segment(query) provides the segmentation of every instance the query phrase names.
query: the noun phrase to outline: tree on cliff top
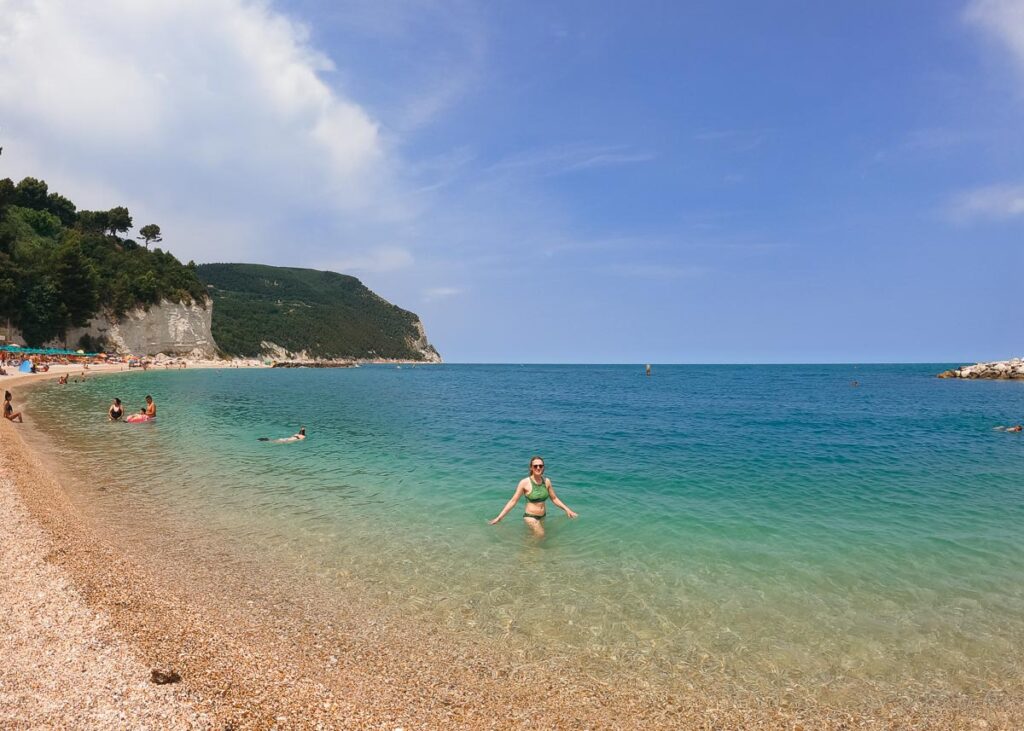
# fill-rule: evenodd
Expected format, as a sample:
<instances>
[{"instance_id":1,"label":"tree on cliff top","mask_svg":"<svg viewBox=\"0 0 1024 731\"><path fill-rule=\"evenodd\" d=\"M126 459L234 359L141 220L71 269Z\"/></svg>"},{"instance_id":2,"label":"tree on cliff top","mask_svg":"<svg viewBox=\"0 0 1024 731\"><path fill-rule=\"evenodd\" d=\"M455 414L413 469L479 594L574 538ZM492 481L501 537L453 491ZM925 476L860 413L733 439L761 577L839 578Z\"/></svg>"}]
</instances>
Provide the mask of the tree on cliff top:
<instances>
[{"instance_id":1,"label":"tree on cliff top","mask_svg":"<svg viewBox=\"0 0 1024 731\"><path fill-rule=\"evenodd\" d=\"M158 243L162 241L161 230L158 224L149 224L139 228L139 234L136 238L143 240L146 247L148 250L150 243L154 242Z\"/></svg>"},{"instance_id":2,"label":"tree on cliff top","mask_svg":"<svg viewBox=\"0 0 1024 731\"><path fill-rule=\"evenodd\" d=\"M133 227L129 210L121 205L106 211L80 211L65 197L49 191L45 181L27 177L16 185L8 178L0 180L0 320L8 320L23 333L27 345L36 346L64 335L69 327L83 326L102 308L116 315L138 306L148 306L162 300L207 302L206 288L197 277L194 268L186 267L167 251L149 251L131 239L118 238ZM153 234L152 223L144 233Z\"/></svg>"},{"instance_id":3,"label":"tree on cliff top","mask_svg":"<svg viewBox=\"0 0 1024 731\"><path fill-rule=\"evenodd\" d=\"M116 237L118 233L122 233L126 232L132 228L132 218L127 208L122 206L111 209L107 212L107 228L111 235Z\"/></svg>"}]
</instances>

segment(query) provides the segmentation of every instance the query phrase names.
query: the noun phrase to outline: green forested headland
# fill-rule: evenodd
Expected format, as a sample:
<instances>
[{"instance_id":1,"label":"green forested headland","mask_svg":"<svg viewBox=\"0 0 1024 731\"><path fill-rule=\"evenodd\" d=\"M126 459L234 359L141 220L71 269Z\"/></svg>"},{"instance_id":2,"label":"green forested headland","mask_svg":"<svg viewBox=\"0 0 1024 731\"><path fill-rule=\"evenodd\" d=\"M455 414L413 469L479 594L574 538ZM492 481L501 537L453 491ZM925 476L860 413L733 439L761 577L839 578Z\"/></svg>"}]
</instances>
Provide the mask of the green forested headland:
<instances>
[{"instance_id":1,"label":"green forested headland","mask_svg":"<svg viewBox=\"0 0 1024 731\"><path fill-rule=\"evenodd\" d=\"M264 341L271 342L291 352L306 351L312 358L382 358L422 360L425 354L411 345L419 338L416 315L389 303L371 291L354 277L327 271L248 264L203 264L195 268L199 278L208 285L214 302L212 328L214 339L225 354L252 357L262 354Z\"/></svg>"},{"instance_id":2,"label":"green forested headland","mask_svg":"<svg viewBox=\"0 0 1024 731\"><path fill-rule=\"evenodd\" d=\"M28 176L16 184L10 178L0 179L0 318L20 330L27 346L37 346L54 339L62 339L70 328L85 326L92 317L104 309L117 316L137 306L147 307L162 300L206 302L206 289L195 275L195 264L184 265L171 254L158 248L150 250L149 244L161 241L159 225L149 224L140 228L141 243L122 236L133 228L132 217L123 205L106 211L78 210L75 204L62 195L49 191L46 182ZM93 350L100 343L73 343Z\"/></svg>"}]
</instances>

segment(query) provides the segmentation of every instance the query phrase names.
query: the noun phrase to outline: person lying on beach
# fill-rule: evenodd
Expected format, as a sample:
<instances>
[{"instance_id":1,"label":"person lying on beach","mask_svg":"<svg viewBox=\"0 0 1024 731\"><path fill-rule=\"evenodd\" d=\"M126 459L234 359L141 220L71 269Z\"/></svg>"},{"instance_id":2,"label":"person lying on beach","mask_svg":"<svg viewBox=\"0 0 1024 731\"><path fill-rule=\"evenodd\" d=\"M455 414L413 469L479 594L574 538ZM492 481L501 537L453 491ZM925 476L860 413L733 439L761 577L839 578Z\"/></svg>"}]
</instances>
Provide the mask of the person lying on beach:
<instances>
[{"instance_id":1,"label":"person lying on beach","mask_svg":"<svg viewBox=\"0 0 1024 731\"><path fill-rule=\"evenodd\" d=\"M112 421L117 421L121 419L124 414L120 398L114 398L113 402L108 410L108 418Z\"/></svg>"},{"instance_id":2,"label":"person lying on beach","mask_svg":"<svg viewBox=\"0 0 1024 731\"><path fill-rule=\"evenodd\" d=\"M151 418L156 418L156 406L151 395L145 396L146 406L142 412Z\"/></svg>"},{"instance_id":3,"label":"person lying on beach","mask_svg":"<svg viewBox=\"0 0 1024 731\"><path fill-rule=\"evenodd\" d=\"M303 425L297 433L289 437L276 439L272 439L265 437L257 439L259 441L275 443L289 443L304 440L306 437L306 431Z\"/></svg>"},{"instance_id":4,"label":"person lying on beach","mask_svg":"<svg viewBox=\"0 0 1024 731\"><path fill-rule=\"evenodd\" d=\"M570 519L579 516L559 499L555 493L551 480L544 476L545 463L541 456L533 456L530 461L530 471L527 477L519 482L513 495L496 518L489 521L489 525L495 525L500 521L515 507L520 497L525 496L527 500L523 519L537 537L544 537L544 530L542 522L546 514L545 501L550 497L552 503L563 510Z\"/></svg>"},{"instance_id":5,"label":"person lying on beach","mask_svg":"<svg viewBox=\"0 0 1024 731\"><path fill-rule=\"evenodd\" d=\"M23 423L23 418L21 412L16 412L13 410L12 399L12 395L9 391L5 391L5 398L3 408L3 417L13 422Z\"/></svg>"}]
</instances>

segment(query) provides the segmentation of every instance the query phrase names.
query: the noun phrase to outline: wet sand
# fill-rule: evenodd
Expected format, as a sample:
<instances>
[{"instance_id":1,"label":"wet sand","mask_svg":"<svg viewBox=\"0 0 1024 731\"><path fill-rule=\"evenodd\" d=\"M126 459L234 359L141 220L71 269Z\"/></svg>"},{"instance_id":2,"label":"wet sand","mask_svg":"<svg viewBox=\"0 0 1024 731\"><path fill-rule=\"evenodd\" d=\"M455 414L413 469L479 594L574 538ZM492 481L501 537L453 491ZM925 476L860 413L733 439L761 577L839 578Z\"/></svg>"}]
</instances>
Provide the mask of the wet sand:
<instances>
[{"instance_id":1,"label":"wet sand","mask_svg":"<svg viewBox=\"0 0 1024 731\"><path fill-rule=\"evenodd\" d=\"M971 696L930 695L926 688L887 697L867 697L856 707L833 708L817 702L814 687L766 697L729 683L723 676L699 667L665 685L636 681L616 683L589 675L568 656L524 655L503 638L452 637L443 627L408 623L398 611L351 596L340 612L318 613L315 587L299 598L256 565L248 575L219 576L216 563L200 551L193 563L122 546L77 510L49 464L24 443L24 425L1 421L0 436L0 575L13 577L0 593L0 728L348 728L573 728L818 729L862 728L1011 729L1024 727L1023 678L1008 678L1005 686ZM160 687L149 682L151 669L176 670L182 681Z\"/></svg>"}]
</instances>

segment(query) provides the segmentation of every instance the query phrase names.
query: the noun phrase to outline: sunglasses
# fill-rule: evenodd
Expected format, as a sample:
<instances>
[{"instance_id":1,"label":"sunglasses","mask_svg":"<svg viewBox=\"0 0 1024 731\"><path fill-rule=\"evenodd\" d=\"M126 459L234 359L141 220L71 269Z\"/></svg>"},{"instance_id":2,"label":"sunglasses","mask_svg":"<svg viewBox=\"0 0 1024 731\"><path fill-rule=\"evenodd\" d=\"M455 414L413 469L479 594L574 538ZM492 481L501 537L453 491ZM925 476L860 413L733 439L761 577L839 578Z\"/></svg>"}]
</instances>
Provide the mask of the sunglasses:
<instances>
[{"instance_id":1,"label":"sunglasses","mask_svg":"<svg viewBox=\"0 0 1024 731\"><path fill-rule=\"evenodd\" d=\"M534 464L530 466L534 469L542 469L544 468L544 464Z\"/></svg>"}]
</instances>

